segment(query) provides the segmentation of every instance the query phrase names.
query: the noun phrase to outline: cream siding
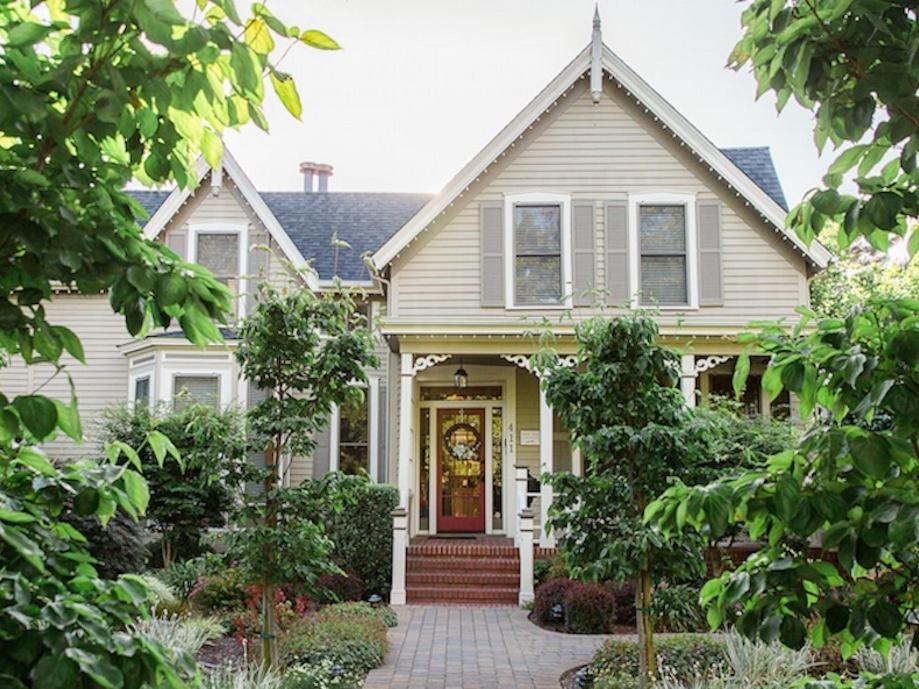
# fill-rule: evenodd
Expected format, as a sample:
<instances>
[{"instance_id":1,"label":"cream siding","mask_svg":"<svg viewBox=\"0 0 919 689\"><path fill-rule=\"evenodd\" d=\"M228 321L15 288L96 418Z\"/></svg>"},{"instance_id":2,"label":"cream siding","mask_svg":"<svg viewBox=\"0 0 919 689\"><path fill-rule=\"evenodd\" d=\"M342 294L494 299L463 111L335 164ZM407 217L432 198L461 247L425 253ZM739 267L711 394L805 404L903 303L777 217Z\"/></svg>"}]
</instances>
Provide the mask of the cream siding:
<instances>
[{"instance_id":1,"label":"cream siding","mask_svg":"<svg viewBox=\"0 0 919 689\"><path fill-rule=\"evenodd\" d=\"M503 199L505 193L535 192L568 193L576 200L626 200L629 194L656 192L692 192L701 200L721 200L724 279L724 304L679 312L666 312L660 321L704 325L744 325L752 319L794 317L794 308L807 300L806 262L784 240L634 103L608 82L601 104L594 106L582 80L530 133L491 168L475 186L393 262L391 308L395 321L463 322L472 319L512 319L518 322L521 316L540 316L553 311L481 307L480 300L479 203ZM605 285L603 203L595 204L597 285ZM575 308L576 317L598 313L596 308Z\"/></svg>"},{"instance_id":2,"label":"cream siding","mask_svg":"<svg viewBox=\"0 0 919 689\"><path fill-rule=\"evenodd\" d=\"M74 457L98 454L101 413L107 407L127 400L128 373L127 360L118 349L118 345L131 341L122 316L113 313L106 295L86 296L58 293L45 306L47 320L52 324L66 326L75 332L82 342L86 359L86 366L66 355L61 360L72 379L79 404L79 410L84 429L85 440L80 446L64 436L45 444L45 449L54 457ZM64 372L44 384L53 372L47 365L28 367L18 357L10 367L0 370L0 390L9 397L34 392L41 386L41 394L64 401L70 400L70 387Z\"/></svg>"}]
</instances>

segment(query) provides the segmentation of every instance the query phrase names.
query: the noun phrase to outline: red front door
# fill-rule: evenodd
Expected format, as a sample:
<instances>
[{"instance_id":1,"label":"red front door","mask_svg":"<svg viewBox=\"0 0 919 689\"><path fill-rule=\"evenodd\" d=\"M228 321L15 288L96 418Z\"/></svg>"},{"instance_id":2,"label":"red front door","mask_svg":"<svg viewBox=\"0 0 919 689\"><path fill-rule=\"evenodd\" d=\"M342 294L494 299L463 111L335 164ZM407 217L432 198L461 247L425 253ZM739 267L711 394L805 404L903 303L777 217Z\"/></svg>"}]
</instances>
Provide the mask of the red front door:
<instances>
[{"instance_id":1,"label":"red front door","mask_svg":"<svg viewBox=\"0 0 919 689\"><path fill-rule=\"evenodd\" d=\"M449 532L485 532L485 410L481 408L437 409L438 485L438 531Z\"/></svg>"}]
</instances>

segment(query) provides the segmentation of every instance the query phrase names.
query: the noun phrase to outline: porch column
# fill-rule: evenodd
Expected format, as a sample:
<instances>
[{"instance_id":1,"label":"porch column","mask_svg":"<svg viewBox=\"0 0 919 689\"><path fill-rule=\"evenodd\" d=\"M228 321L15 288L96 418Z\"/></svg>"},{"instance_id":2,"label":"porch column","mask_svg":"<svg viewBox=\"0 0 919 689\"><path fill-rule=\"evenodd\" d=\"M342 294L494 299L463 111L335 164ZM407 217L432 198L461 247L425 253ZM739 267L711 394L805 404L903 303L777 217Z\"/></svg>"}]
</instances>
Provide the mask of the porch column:
<instances>
[{"instance_id":1,"label":"porch column","mask_svg":"<svg viewBox=\"0 0 919 689\"><path fill-rule=\"evenodd\" d=\"M515 468L515 507L514 512L517 518L515 541L518 548L521 544L521 523L522 519L520 515L522 510L528 509L527 502L527 488L528 468L524 465L517 465Z\"/></svg>"},{"instance_id":2,"label":"porch column","mask_svg":"<svg viewBox=\"0 0 919 689\"><path fill-rule=\"evenodd\" d=\"M390 595L390 605L404 605L406 601L405 581L406 577L406 551L408 543L407 529L408 525L407 511L401 507L392 510L393 526L392 581Z\"/></svg>"},{"instance_id":3,"label":"porch column","mask_svg":"<svg viewBox=\"0 0 919 689\"><path fill-rule=\"evenodd\" d=\"M539 395L540 469L541 474L554 472L553 440L553 414L547 400L545 391L540 384ZM540 488L540 536L539 543L542 548L555 548L554 534L547 534L546 527L548 516L548 510L553 498L553 492L551 486L545 481L541 479Z\"/></svg>"},{"instance_id":4,"label":"porch column","mask_svg":"<svg viewBox=\"0 0 919 689\"><path fill-rule=\"evenodd\" d=\"M681 358L681 391L687 406L692 407L696 407L696 383L698 376L695 355L691 354L684 354Z\"/></svg>"},{"instance_id":5,"label":"porch column","mask_svg":"<svg viewBox=\"0 0 919 689\"><path fill-rule=\"evenodd\" d=\"M519 596L518 601L521 606L534 601L534 582L533 513L529 508L522 508L518 514L520 524L519 545L519 560L520 566L519 589Z\"/></svg>"},{"instance_id":6,"label":"porch column","mask_svg":"<svg viewBox=\"0 0 919 689\"><path fill-rule=\"evenodd\" d=\"M400 394L399 416L398 471L399 505L408 512L409 507L409 497L411 480L412 424L413 404L412 406L414 372L413 355L409 353L402 353L401 359Z\"/></svg>"}]
</instances>

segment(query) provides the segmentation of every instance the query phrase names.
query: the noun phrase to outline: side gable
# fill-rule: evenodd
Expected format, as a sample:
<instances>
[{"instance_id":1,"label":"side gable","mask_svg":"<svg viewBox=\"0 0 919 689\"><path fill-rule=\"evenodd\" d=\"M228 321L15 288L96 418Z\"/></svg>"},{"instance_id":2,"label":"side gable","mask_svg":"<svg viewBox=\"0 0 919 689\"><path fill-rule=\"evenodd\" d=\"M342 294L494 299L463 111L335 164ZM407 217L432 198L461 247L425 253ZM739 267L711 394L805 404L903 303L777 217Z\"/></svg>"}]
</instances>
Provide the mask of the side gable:
<instances>
[{"instance_id":1,"label":"side gable","mask_svg":"<svg viewBox=\"0 0 919 689\"><path fill-rule=\"evenodd\" d=\"M318 276L289 236L230 152L225 148L220 170L215 171L212 177L212 187L222 187L224 173L232 180L247 205L248 205L287 259L304 275L306 283L311 289L318 290L320 286ZM149 239L154 239L159 236L189 199L196 193L211 170L202 157L198 160L196 168L197 180L194 188L175 188L159 206L144 226L144 234ZM152 202L155 197L149 196L146 200ZM140 198L142 204L145 199Z\"/></svg>"},{"instance_id":2,"label":"side gable","mask_svg":"<svg viewBox=\"0 0 919 689\"><path fill-rule=\"evenodd\" d=\"M602 53L603 74L650 113L661 126L684 145L722 181L751 205L761 217L788 241L817 269L825 267L830 259L830 252L816 241L808 247L784 225L785 210L775 198L765 191L736 165L726 153L720 150L611 50L604 45ZM590 44L548 85L532 101L415 216L374 254L372 259L376 268L381 271L437 219L445 214L453 203L462 198L481 177L540 121L590 70Z\"/></svg>"}]
</instances>

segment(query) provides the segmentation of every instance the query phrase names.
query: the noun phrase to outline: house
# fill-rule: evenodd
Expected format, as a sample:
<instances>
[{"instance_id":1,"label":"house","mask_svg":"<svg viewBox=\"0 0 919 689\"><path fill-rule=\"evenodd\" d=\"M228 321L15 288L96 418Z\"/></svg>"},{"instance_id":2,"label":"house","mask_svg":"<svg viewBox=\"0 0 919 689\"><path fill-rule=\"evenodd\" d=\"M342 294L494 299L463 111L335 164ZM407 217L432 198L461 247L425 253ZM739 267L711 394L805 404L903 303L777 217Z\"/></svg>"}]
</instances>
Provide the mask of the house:
<instances>
[{"instance_id":1,"label":"house","mask_svg":"<svg viewBox=\"0 0 919 689\"><path fill-rule=\"evenodd\" d=\"M361 470L399 487L400 507L394 514L393 602L443 600L514 602L532 599L532 558L554 547L552 534L540 532L553 493L537 480L541 471L582 471L582 461L546 401L529 359L538 346L531 333L539 322L550 322L560 353L571 361L574 323L590 316L618 313L625 304L657 306L663 342L682 351L682 388L687 404L729 388L732 362L741 349L734 338L752 319L796 319L795 307L808 303L808 279L827 264L830 255L820 244L806 245L784 228L785 200L767 148L719 149L601 42L598 18L591 42L437 195L329 192L330 166L305 163L303 192L259 193L230 154L215 171L200 163L195 189L135 193L150 213L144 233L208 268L237 294L237 317L255 307L250 290L257 279L286 285L300 268L309 289L328 290L334 277L363 290L362 304L379 328L380 369L370 371L365 409L336 410L314 456L293 459L283 472L289 484L335 469ZM177 332L154 333L141 340L131 339L103 296L79 296L60 291L48 307L48 320L70 327L83 339L89 364L72 370L84 417L90 419L112 402L170 401L180 392L216 404L251 403L258 393L237 375L232 329L223 345L197 350ZM0 373L7 395L29 391L43 378L41 370L19 367ZM746 403L766 415L773 411L753 385ZM79 449L53 442L48 450L56 454L96 451L91 441ZM66 381L53 381L45 392L67 395ZM434 537L469 533L485 535L476 541ZM785 413L794 413L794 400L784 399Z\"/></svg>"}]
</instances>

